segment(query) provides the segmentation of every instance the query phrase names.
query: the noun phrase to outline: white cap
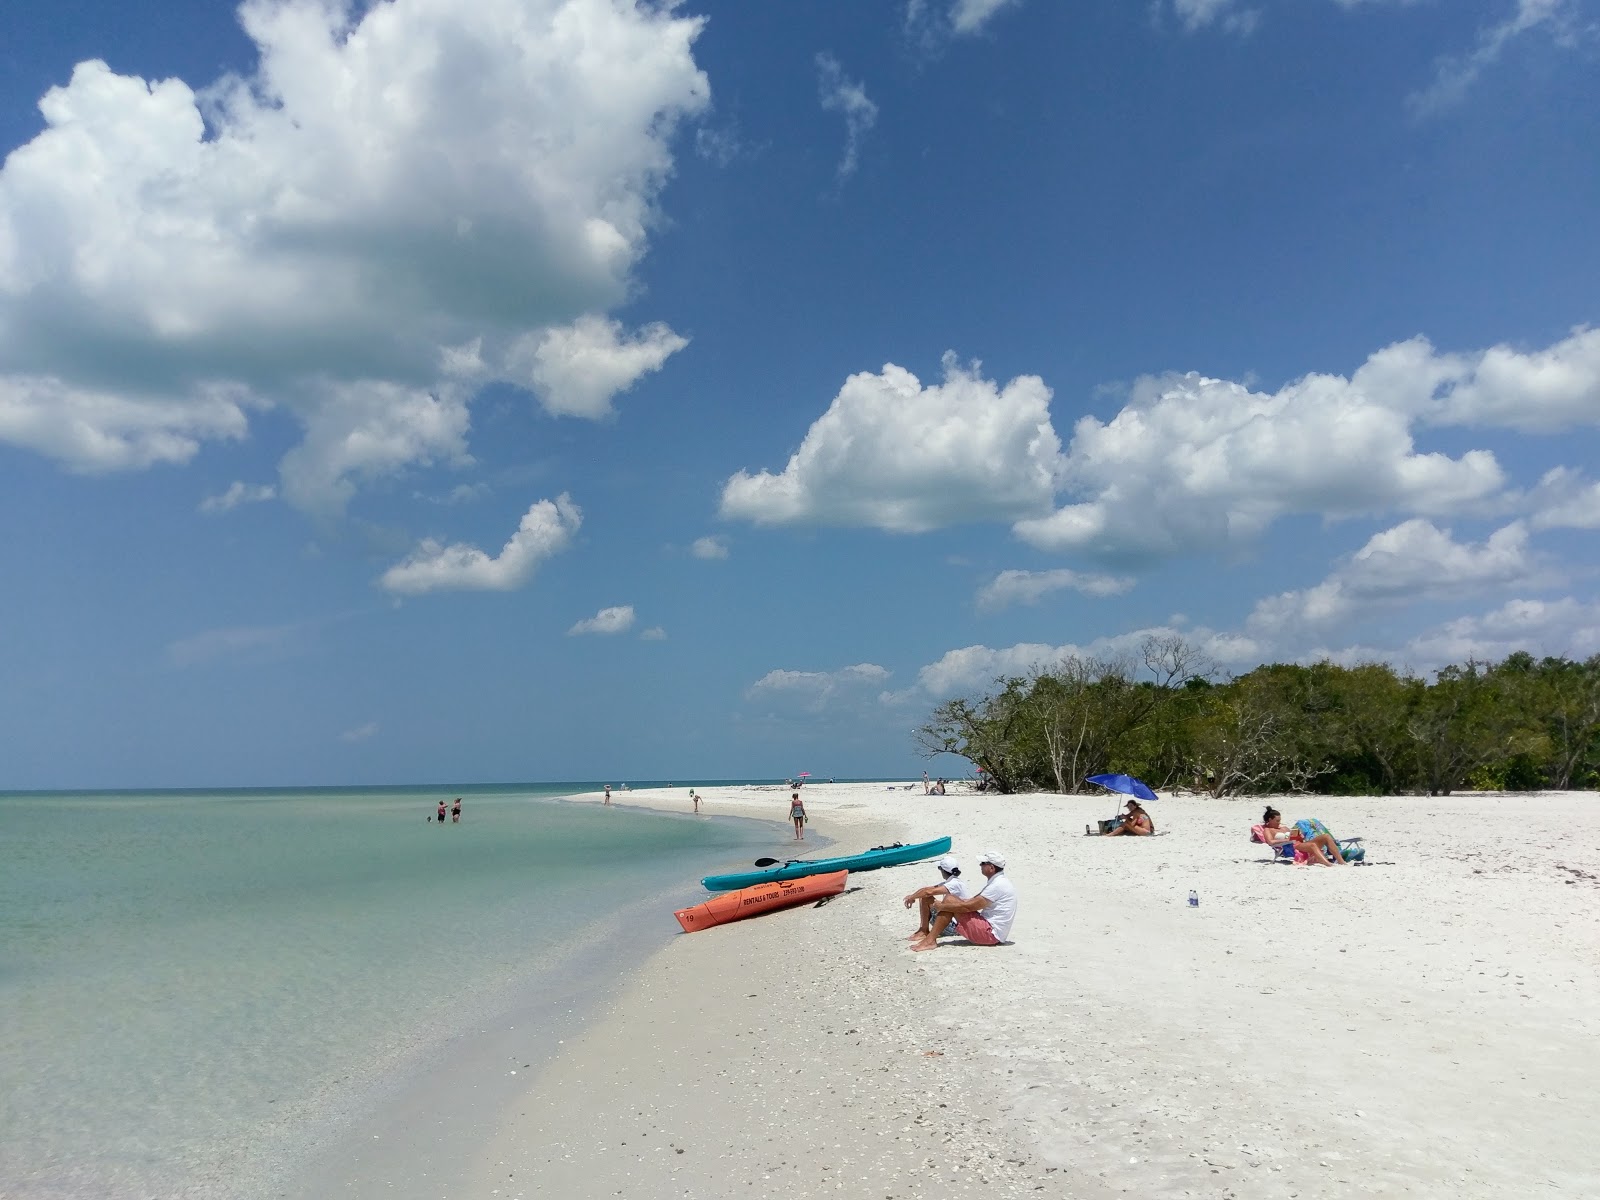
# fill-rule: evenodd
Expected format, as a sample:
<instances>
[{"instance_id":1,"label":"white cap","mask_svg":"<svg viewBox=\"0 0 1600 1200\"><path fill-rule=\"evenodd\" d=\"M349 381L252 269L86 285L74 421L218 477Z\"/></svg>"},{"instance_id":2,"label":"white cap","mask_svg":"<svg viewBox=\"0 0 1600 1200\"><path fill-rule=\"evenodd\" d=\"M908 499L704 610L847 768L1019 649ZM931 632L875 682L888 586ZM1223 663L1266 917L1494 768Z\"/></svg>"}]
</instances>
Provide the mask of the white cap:
<instances>
[{"instance_id":1,"label":"white cap","mask_svg":"<svg viewBox=\"0 0 1600 1200\"><path fill-rule=\"evenodd\" d=\"M1004 870L1006 865L1006 857L1001 853L994 850L988 850L981 854L979 860L980 864L987 863L994 866L1000 870Z\"/></svg>"},{"instance_id":2,"label":"white cap","mask_svg":"<svg viewBox=\"0 0 1600 1200\"><path fill-rule=\"evenodd\" d=\"M958 860L954 856L946 855L939 860L936 865L941 872L948 874L956 872L961 868Z\"/></svg>"}]
</instances>

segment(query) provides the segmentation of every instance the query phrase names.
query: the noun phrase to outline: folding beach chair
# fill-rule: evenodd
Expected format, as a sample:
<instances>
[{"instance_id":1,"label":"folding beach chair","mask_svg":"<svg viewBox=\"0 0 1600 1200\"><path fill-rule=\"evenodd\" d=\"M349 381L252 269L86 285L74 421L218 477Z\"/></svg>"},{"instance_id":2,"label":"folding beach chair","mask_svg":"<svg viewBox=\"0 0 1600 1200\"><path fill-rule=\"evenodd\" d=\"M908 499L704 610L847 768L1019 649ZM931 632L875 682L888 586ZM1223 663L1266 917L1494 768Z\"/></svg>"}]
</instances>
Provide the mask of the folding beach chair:
<instances>
[{"instance_id":1,"label":"folding beach chair","mask_svg":"<svg viewBox=\"0 0 1600 1200\"><path fill-rule=\"evenodd\" d=\"M1268 848L1271 860L1292 863L1304 861L1303 856L1297 853L1297 843L1292 841L1275 844L1271 843L1263 825L1259 824L1251 827L1250 841L1262 844ZM1335 839L1345 860L1352 863L1364 860L1365 851L1362 838ZM1319 822L1312 821L1318 832L1326 832Z\"/></svg>"},{"instance_id":2,"label":"folding beach chair","mask_svg":"<svg viewBox=\"0 0 1600 1200\"><path fill-rule=\"evenodd\" d=\"M1279 861L1291 863L1295 862L1295 844L1291 842L1285 842L1274 845L1268 839L1264 825L1259 824L1251 827L1250 840L1256 843L1262 844L1269 849L1269 857L1274 861Z\"/></svg>"}]
</instances>

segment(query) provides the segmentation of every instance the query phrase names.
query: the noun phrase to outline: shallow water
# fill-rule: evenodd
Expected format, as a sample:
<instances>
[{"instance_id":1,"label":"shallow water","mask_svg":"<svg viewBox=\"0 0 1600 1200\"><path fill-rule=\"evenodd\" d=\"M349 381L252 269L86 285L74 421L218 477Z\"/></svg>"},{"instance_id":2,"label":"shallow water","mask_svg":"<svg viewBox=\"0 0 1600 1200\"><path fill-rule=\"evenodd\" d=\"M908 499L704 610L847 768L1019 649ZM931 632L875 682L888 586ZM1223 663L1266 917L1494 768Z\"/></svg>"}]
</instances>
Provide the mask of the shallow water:
<instances>
[{"instance_id":1,"label":"shallow water","mask_svg":"<svg viewBox=\"0 0 1600 1200\"><path fill-rule=\"evenodd\" d=\"M547 788L467 791L461 824L427 821L441 792L423 789L0 795L8 838L0 884L0 1057L6 1076L0 1092L0 1193L15 1197L220 1195L253 1171L245 1160L296 1144L390 1072L401 1071L445 1031L469 1025L545 973L572 973L571 930L586 926L605 932L606 918L729 860L767 836L757 825L554 803ZM663 940L677 929L664 907L652 916Z\"/></svg>"}]
</instances>

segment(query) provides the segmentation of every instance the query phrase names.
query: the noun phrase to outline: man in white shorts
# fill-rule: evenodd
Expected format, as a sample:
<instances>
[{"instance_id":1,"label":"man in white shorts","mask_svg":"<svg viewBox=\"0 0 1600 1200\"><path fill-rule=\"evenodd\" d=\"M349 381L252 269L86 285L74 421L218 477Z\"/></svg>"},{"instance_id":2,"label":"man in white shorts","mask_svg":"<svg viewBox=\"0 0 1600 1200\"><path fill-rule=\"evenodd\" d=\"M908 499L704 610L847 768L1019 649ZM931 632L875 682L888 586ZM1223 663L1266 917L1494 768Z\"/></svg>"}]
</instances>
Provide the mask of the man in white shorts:
<instances>
[{"instance_id":1,"label":"man in white shorts","mask_svg":"<svg viewBox=\"0 0 1600 1200\"><path fill-rule=\"evenodd\" d=\"M980 857L980 869L985 877L984 886L968 898L940 901L928 932L912 941L909 946L914 952L937 948L939 937L953 921L961 936L971 943L990 946L1004 944L1015 917L1017 905L1016 891L1004 872L1006 859L999 851L989 850Z\"/></svg>"},{"instance_id":2,"label":"man in white shorts","mask_svg":"<svg viewBox=\"0 0 1600 1200\"><path fill-rule=\"evenodd\" d=\"M908 940L927 936L930 930L931 911L943 898L948 897L957 900L966 899L971 893L971 886L960 877L960 863L954 856L945 855L936 865L943 879L940 883L920 888L904 898L904 906L909 909L915 902L919 908L919 928L908 936Z\"/></svg>"}]
</instances>

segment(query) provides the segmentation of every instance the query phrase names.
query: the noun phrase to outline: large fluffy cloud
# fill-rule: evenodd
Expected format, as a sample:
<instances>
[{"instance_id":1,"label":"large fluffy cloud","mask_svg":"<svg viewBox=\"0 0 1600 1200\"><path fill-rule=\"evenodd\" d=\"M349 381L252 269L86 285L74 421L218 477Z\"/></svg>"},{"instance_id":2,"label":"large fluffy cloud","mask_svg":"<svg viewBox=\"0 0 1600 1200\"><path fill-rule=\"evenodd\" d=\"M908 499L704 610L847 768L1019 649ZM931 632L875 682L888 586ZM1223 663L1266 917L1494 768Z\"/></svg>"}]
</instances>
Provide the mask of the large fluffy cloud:
<instances>
[{"instance_id":1,"label":"large fluffy cloud","mask_svg":"<svg viewBox=\"0 0 1600 1200\"><path fill-rule=\"evenodd\" d=\"M1581 427L1600 428L1600 329L1580 329L1544 350L1525 352L1501 345L1475 355L1436 356L1421 338L1394 348L1396 352L1432 356L1445 376L1424 415L1437 424L1507 428L1523 432L1554 433Z\"/></svg>"},{"instance_id":2,"label":"large fluffy cloud","mask_svg":"<svg viewBox=\"0 0 1600 1200\"><path fill-rule=\"evenodd\" d=\"M1448 513L1498 492L1505 479L1492 453L1472 450L1458 458L1416 451L1409 430L1410 416L1386 397L1372 395L1358 382L1322 375L1306 377L1272 394L1254 393L1239 384L1192 374L1137 381L1130 403L1108 423L1088 416L1078 422L1067 457L1065 479L1068 490L1085 498L1046 517L1020 521L1016 533L1035 547L1057 551L1074 550L1115 557L1161 557L1253 537L1279 517L1295 512L1347 516L1398 510L1427 514Z\"/></svg>"},{"instance_id":3,"label":"large fluffy cloud","mask_svg":"<svg viewBox=\"0 0 1600 1200\"><path fill-rule=\"evenodd\" d=\"M198 92L181 80L144 81L87 61L40 102L46 129L10 154L0 175L0 437L87 470L186 460L203 439L241 436L249 404L284 404L317 432L351 388L415 411L417 394L461 393L497 379L535 387L551 412L590 415L683 343L657 326L630 340L597 316L628 297L631 270L645 250L676 121L704 107L709 89L690 52L701 20L610 0L394 0L353 15L345 6L308 0L246 0L239 17L260 53L253 76L225 78ZM351 478L397 465L397 419L379 418L380 453L308 451L284 489L297 504L337 504ZM411 461L459 453L460 420L448 431L414 430Z\"/></svg>"},{"instance_id":4,"label":"large fluffy cloud","mask_svg":"<svg viewBox=\"0 0 1600 1200\"><path fill-rule=\"evenodd\" d=\"M387 570L379 580L380 586L393 593L416 594L444 590L513 590L527 582L543 561L567 548L581 523L581 512L566 493L553 500L543 500L531 506L498 556L492 556L475 546L459 543L446 545L432 539L424 540L406 559Z\"/></svg>"},{"instance_id":5,"label":"large fluffy cloud","mask_svg":"<svg viewBox=\"0 0 1600 1200\"><path fill-rule=\"evenodd\" d=\"M1149 561L1249 542L1275 521L1290 515L1444 517L1524 504L1545 512L1534 523L1587 525L1593 500L1566 474L1527 496L1513 493L1493 451L1473 448L1454 455L1419 448L1414 435L1441 427L1553 432L1600 425L1600 330L1580 329L1547 348L1529 351L1501 345L1477 352L1441 353L1420 336L1374 352L1350 377L1313 373L1271 392L1191 373L1137 379L1122 410L1109 419L1081 418L1064 455L1050 419L1050 390L1036 376L1021 376L1002 387L946 354L944 383L925 387L909 371L894 365L850 377L780 473L740 471L723 485L721 515L760 523L865 526L896 532L919 532L962 522L1013 520L1016 536L1042 550L1126 562ZM1020 596L1037 582L1019 578L1000 583Z\"/></svg>"},{"instance_id":6,"label":"large fluffy cloud","mask_svg":"<svg viewBox=\"0 0 1600 1200\"><path fill-rule=\"evenodd\" d=\"M1426 520L1414 519L1377 534L1320 584L1303 591L1288 592L1259 601L1246 626L1254 637L1278 642L1298 631L1323 630L1340 627L1380 609L1420 600L1458 597L1488 588L1528 583L1541 568L1529 549L1527 529L1520 520L1493 532L1482 544L1462 543Z\"/></svg>"},{"instance_id":7,"label":"large fluffy cloud","mask_svg":"<svg viewBox=\"0 0 1600 1200\"><path fill-rule=\"evenodd\" d=\"M724 484L721 515L763 524L812 524L874 527L895 532L918 532L957 522L1017 518L1049 508L1061 446L1049 417L1050 392L1035 375L1016 378L1002 388L947 353L944 382L924 387L911 372L890 363L879 374L861 373L851 376L780 474L739 472Z\"/></svg>"},{"instance_id":8,"label":"large fluffy cloud","mask_svg":"<svg viewBox=\"0 0 1600 1200\"><path fill-rule=\"evenodd\" d=\"M1543 351L1525 352L1501 345L1478 353L1441 354L1423 337L1379 350L1351 376L1310 375L1269 394L1195 374L1140 379L1127 406L1108 423L1086 417L1077 424L1063 470L1066 489L1082 498L1049 516L1018 523L1018 536L1042 549L1083 551L1115 557L1164 556L1253 536L1282 515L1305 512L1334 517L1400 512L1425 516L1448 515L1486 501L1501 490L1505 478L1492 452L1474 449L1457 457L1417 452L1411 430L1422 425L1553 431L1600 423L1600 330L1579 330Z\"/></svg>"}]
</instances>

